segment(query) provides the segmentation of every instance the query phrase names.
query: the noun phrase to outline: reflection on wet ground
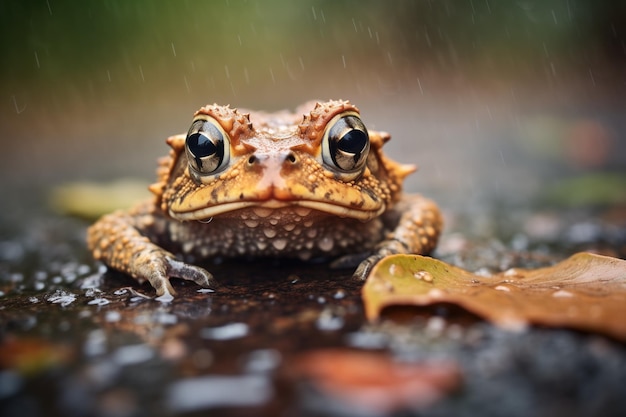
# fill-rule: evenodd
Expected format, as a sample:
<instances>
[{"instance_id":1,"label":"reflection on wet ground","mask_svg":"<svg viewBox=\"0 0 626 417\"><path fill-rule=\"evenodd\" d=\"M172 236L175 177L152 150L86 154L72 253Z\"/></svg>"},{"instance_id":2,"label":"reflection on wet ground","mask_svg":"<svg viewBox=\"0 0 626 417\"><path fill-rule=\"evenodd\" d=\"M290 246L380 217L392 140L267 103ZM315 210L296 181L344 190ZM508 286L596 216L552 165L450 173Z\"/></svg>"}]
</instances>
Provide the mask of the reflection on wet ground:
<instances>
[{"instance_id":1,"label":"reflection on wet ground","mask_svg":"<svg viewBox=\"0 0 626 417\"><path fill-rule=\"evenodd\" d=\"M3 202L5 214L1 227L0 308L1 329L0 360L0 411L3 416L26 415L124 416L197 415L207 413L244 415L385 415L401 408L422 415L624 415L626 404L622 394L626 376L626 352L623 345L604 337L564 330L533 328L520 333L507 333L447 304L428 309L394 311L377 325L365 322L360 296L361 283L350 279L351 271L330 269L323 263L308 264L270 261L224 262L208 265L220 284L210 291L180 280L174 283L179 296L169 305L153 300L152 288L93 262L84 247L84 230L88 222L51 213L35 196L20 212L12 202ZM548 265L580 249L625 257L624 218L617 209L557 211L503 208L493 204L476 213L447 213L448 230L436 255L446 261L480 273ZM336 362L349 369L350 352L381 353L393 363L358 357L356 368L389 370L393 364L419 369L420 379L381 378L367 387L377 399L366 409L354 405L354 381L337 380L338 376L317 375L301 363ZM397 388L410 383L419 401L408 400ZM477 238L477 230L490 230L492 238ZM448 370L438 376L431 376L433 367Z\"/></svg>"}]
</instances>

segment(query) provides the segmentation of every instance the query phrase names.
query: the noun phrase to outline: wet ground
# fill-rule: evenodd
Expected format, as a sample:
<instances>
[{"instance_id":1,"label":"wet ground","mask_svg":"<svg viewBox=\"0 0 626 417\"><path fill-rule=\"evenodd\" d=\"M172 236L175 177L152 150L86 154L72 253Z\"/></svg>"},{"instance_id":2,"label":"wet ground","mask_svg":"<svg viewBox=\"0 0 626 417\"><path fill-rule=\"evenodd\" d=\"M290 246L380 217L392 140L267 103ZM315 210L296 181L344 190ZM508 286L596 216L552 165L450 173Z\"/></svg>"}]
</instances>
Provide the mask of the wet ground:
<instances>
[{"instance_id":1,"label":"wet ground","mask_svg":"<svg viewBox=\"0 0 626 417\"><path fill-rule=\"evenodd\" d=\"M57 214L48 209L42 193L29 193L30 197L2 201L0 289L0 415L9 416L120 416L265 415L269 416L382 415L374 409L350 406L318 389L303 373L293 372L292 365L309 352L333 347L381 353L404 364L454 364L462 375L459 386L434 405L414 407L403 405L396 415L621 416L626 413L626 350L623 344L601 336L560 329L531 328L520 333L506 332L449 306L412 310L371 325L364 320L359 283L350 278L350 271L332 270L322 263L228 262L208 266L221 284L211 292L179 280L174 284L180 295L169 305L151 299L152 289L92 261L84 245L86 221ZM533 267L550 264L578 250L591 250L624 258L626 254L625 212L618 207L559 210L506 207L485 203L480 211L446 210L449 227L435 256L473 271L494 272L516 266ZM490 238L480 237L483 230L490 230Z\"/></svg>"}]
</instances>

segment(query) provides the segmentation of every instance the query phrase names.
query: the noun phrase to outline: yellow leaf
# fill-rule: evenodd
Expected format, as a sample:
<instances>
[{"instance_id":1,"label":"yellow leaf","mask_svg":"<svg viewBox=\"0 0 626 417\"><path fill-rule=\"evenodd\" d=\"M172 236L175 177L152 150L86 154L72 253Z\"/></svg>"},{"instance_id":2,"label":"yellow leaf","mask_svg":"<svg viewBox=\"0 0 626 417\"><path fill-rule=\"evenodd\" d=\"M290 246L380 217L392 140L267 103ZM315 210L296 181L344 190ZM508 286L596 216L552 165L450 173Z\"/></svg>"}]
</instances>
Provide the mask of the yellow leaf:
<instances>
[{"instance_id":1,"label":"yellow leaf","mask_svg":"<svg viewBox=\"0 0 626 417\"><path fill-rule=\"evenodd\" d=\"M439 303L453 303L502 327L514 330L522 329L532 323L550 326L566 327L606 334L621 340L626 339L626 261L614 258L587 253L579 253L553 266L533 270L515 269L489 277L479 276L432 258L416 255L392 255L379 262L368 278L362 292L366 315L369 320L377 320L383 309L388 306L409 305L423 306Z\"/></svg>"}]
</instances>

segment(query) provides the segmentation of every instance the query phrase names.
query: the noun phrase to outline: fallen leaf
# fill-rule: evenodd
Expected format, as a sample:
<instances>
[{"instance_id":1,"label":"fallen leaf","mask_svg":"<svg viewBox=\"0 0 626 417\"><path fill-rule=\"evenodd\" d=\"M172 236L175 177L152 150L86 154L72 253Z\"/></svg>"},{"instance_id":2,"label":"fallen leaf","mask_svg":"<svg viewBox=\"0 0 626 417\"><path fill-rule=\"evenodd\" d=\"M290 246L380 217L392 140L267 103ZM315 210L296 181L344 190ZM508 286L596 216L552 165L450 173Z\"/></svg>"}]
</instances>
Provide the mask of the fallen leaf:
<instances>
[{"instance_id":1,"label":"fallen leaf","mask_svg":"<svg viewBox=\"0 0 626 417\"><path fill-rule=\"evenodd\" d=\"M0 369L14 369L19 371L24 374L36 374L59 365L67 363L71 359L73 352L68 346L60 344L56 344L43 339L8 337L0 344Z\"/></svg>"},{"instance_id":2,"label":"fallen leaf","mask_svg":"<svg viewBox=\"0 0 626 417\"><path fill-rule=\"evenodd\" d=\"M291 364L289 372L298 379L303 377L312 383L315 388L325 396L341 402L352 409L357 408L379 415L407 409L422 408L429 406L459 386L461 382L461 373L457 365L450 361L439 361L414 363L397 361L388 353L353 350L349 349L321 349L299 355Z\"/></svg>"},{"instance_id":3,"label":"fallen leaf","mask_svg":"<svg viewBox=\"0 0 626 417\"><path fill-rule=\"evenodd\" d=\"M513 330L522 329L532 323L550 326L566 327L605 334L626 341L626 260L586 253L579 253L553 266L534 270L514 269L489 277L479 276L432 258L416 255L392 255L379 262L368 278L362 292L366 315L369 320L377 320L383 309L388 306L409 305L425 306L437 303L453 303L502 327Z\"/></svg>"},{"instance_id":4,"label":"fallen leaf","mask_svg":"<svg viewBox=\"0 0 626 417\"><path fill-rule=\"evenodd\" d=\"M60 213L71 215L88 219L95 219L114 210L128 207L138 202L149 198L148 183L129 178L107 183L102 183L83 181L68 183L57 187L53 189L49 198L51 206Z\"/></svg>"}]
</instances>

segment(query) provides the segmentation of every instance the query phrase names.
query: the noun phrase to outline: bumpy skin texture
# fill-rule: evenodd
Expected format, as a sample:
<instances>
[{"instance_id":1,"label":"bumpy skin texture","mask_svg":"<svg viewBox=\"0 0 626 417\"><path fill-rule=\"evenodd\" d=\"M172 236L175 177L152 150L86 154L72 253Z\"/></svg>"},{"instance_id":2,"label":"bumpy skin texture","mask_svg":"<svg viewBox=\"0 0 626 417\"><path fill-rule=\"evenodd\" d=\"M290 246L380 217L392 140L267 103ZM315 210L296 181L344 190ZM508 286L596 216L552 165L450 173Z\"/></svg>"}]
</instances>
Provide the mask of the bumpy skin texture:
<instances>
[{"instance_id":1,"label":"bumpy skin texture","mask_svg":"<svg viewBox=\"0 0 626 417\"><path fill-rule=\"evenodd\" d=\"M186 135L171 136L167 141L171 148L170 155L160 161L157 182L150 187L155 196L153 201L143 203L127 211L118 211L103 217L88 229L88 244L95 258L142 281L148 280L163 300L171 299L174 292L168 278L176 277L193 281L202 286L211 285L212 275L202 268L183 262L188 259L197 262L215 257L278 257L308 259L322 257L333 259L340 265L354 259L355 254L362 261L354 275L364 280L374 265L386 255L398 253L428 253L435 247L442 225L441 213L433 202L419 195L404 195L401 190L403 178L415 170L414 166L398 164L383 155L382 146L391 137L386 133L369 130L369 150L364 152L363 165L354 172L342 172L328 156L329 131L339 118L358 115L358 109L347 101L329 101L322 103L307 103L294 112L267 113L242 111L225 106L209 105L196 112L194 121L209 121L219 127L226 138L227 154L222 167L213 173L199 175L191 166L186 147Z\"/></svg>"}]
</instances>

